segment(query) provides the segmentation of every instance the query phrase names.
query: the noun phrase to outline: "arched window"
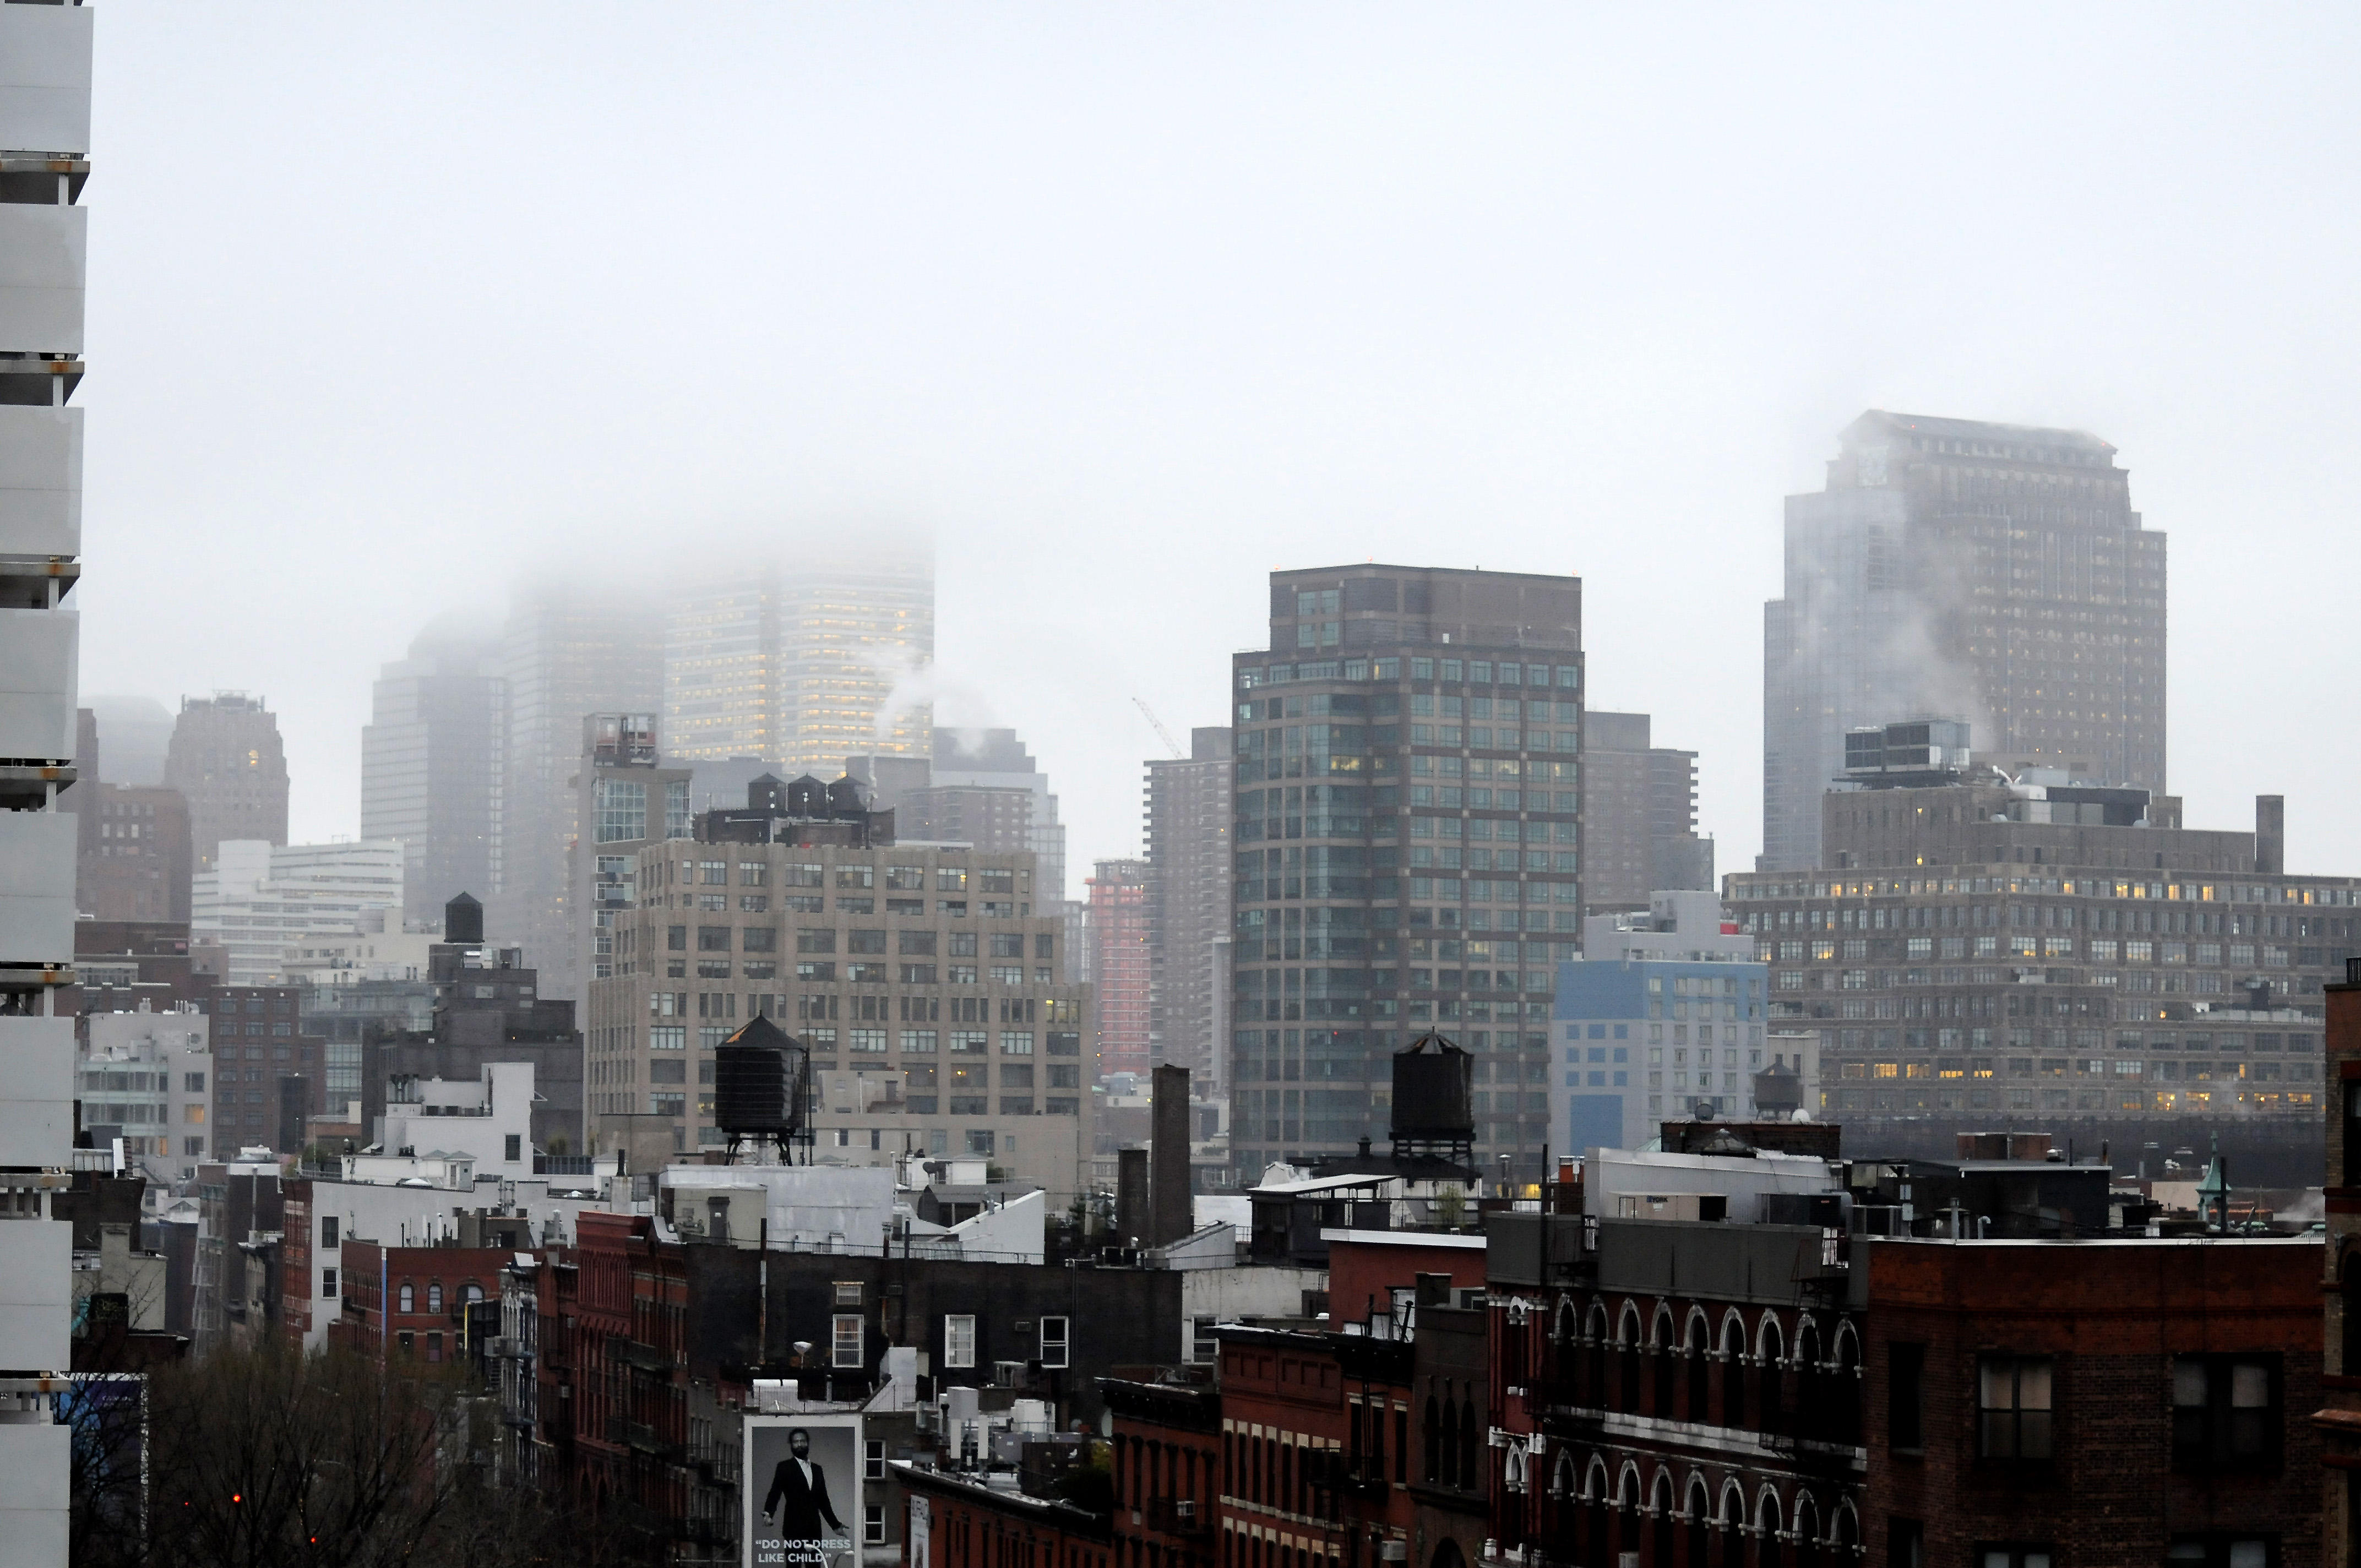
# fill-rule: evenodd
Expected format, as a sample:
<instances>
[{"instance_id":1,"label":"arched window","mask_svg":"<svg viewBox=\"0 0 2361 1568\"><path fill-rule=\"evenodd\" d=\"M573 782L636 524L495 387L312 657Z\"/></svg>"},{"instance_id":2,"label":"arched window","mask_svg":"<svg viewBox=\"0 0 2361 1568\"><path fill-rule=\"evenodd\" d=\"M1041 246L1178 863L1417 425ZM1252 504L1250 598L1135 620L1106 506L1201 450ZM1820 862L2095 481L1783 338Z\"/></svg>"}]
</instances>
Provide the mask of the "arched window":
<instances>
[{"instance_id":1,"label":"arched window","mask_svg":"<svg viewBox=\"0 0 2361 1568\"><path fill-rule=\"evenodd\" d=\"M1757 1523L1758 1533L1757 1568L1782 1568L1782 1543L1779 1537L1784 1525L1776 1496L1766 1489L1759 1499Z\"/></svg>"},{"instance_id":2,"label":"arched window","mask_svg":"<svg viewBox=\"0 0 2361 1568\"><path fill-rule=\"evenodd\" d=\"M398 1296L399 1310L404 1313L409 1313L414 1311L414 1288L412 1285L405 1282L399 1288Z\"/></svg>"},{"instance_id":3,"label":"arched window","mask_svg":"<svg viewBox=\"0 0 2361 1568\"><path fill-rule=\"evenodd\" d=\"M1783 1365L1784 1352L1776 1322L1765 1323L1762 1343L1758 1382L1758 1429L1763 1432L1775 1434L1784 1431Z\"/></svg>"},{"instance_id":4,"label":"arched window","mask_svg":"<svg viewBox=\"0 0 2361 1568\"><path fill-rule=\"evenodd\" d=\"M1721 1425L1731 1428L1743 1427L1745 1420L1745 1337L1742 1323L1734 1318L1726 1322L1723 1338L1723 1361L1721 1371L1723 1399Z\"/></svg>"},{"instance_id":5,"label":"arched window","mask_svg":"<svg viewBox=\"0 0 2361 1568\"><path fill-rule=\"evenodd\" d=\"M1672 1420L1677 1417L1675 1399L1677 1354L1674 1337L1674 1326L1669 1314L1661 1312L1656 1317L1653 1339L1653 1403L1650 1414L1660 1420Z\"/></svg>"},{"instance_id":6,"label":"arched window","mask_svg":"<svg viewBox=\"0 0 2361 1568\"><path fill-rule=\"evenodd\" d=\"M1621 1322L1619 1348L1621 1365L1621 1384L1620 1402L1616 1408L1629 1413L1638 1413L1641 1409L1641 1377L1642 1359L1645 1354L1642 1326L1636 1310L1627 1310Z\"/></svg>"},{"instance_id":7,"label":"arched window","mask_svg":"<svg viewBox=\"0 0 2361 1568\"><path fill-rule=\"evenodd\" d=\"M1482 1469L1479 1462L1480 1442L1478 1420L1472 1387L1467 1401L1461 1406L1458 1439L1459 1458L1457 1485L1464 1490L1476 1491L1483 1488Z\"/></svg>"},{"instance_id":8,"label":"arched window","mask_svg":"<svg viewBox=\"0 0 2361 1568\"><path fill-rule=\"evenodd\" d=\"M478 1302L485 1299L485 1293L481 1285L472 1281L466 1284L463 1288L462 1299L467 1302Z\"/></svg>"},{"instance_id":9,"label":"arched window","mask_svg":"<svg viewBox=\"0 0 2361 1568\"><path fill-rule=\"evenodd\" d=\"M1700 1424L1708 1420L1709 1391L1707 1326L1702 1317L1693 1316L1689 1321L1686 1373L1687 1382L1686 1398L1686 1419L1692 1422Z\"/></svg>"},{"instance_id":10,"label":"arched window","mask_svg":"<svg viewBox=\"0 0 2361 1568\"><path fill-rule=\"evenodd\" d=\"M444 1291L441 1284L437 1282L429 1284L427 1294L427 1305L429 1312L439 1312L443 1310L444 1300Z\"/></svg>"},{"instance_id":11,"label":"arched window","mask_svg":"<svg viewBox=\"0 0 2361 1568\"><path fill-rule=\"evenodd\" d=\"M1819 1568L1821 1558L1818 1536L1819 1523L1809 1493L1798 1492L1795 1504L1795 1568Z\"/></svg>"},{"instance_id":12,"label":"arched window","mask_svg":"<svg viewBox=\"0 0 2361 1568\"><path fill-rule=\"evenodd\" d=\"M1685 1561L1688 1568L1710 1568L1711 1519L1710 1497L1702 1481L1693 1476L1686 1504L1686 1552Z\"/></svg>"},{"instance_id":13,"label":"arched window","mask_svg":"<svg viewBox=\"0 0 2361 1568\"><path fill-rule=\"evenodd\" d=\"M1422 1469L1424 1479L1432 1484L1441 1479L1442 1454L1442 1432L1438 1401L1431 1391L1425 1402L1422 1427L1425 1452Z\"/></svg>"},{"instance_id":14,"label":"arched window","mask_svg":"<svg viewBox=\"0 0 2361 1568\"><path fill-rule=\"evenodd\" d=\"M1840 1326L1836 1339L1836 1367L1826 1390L1831 1409L1831 1433L1835 1441L1850 1445L1861 1442L1861 1406L1863 1394L1860 1367L1860 1341L1850 1323Z\"/></svg>"}]
</instances>

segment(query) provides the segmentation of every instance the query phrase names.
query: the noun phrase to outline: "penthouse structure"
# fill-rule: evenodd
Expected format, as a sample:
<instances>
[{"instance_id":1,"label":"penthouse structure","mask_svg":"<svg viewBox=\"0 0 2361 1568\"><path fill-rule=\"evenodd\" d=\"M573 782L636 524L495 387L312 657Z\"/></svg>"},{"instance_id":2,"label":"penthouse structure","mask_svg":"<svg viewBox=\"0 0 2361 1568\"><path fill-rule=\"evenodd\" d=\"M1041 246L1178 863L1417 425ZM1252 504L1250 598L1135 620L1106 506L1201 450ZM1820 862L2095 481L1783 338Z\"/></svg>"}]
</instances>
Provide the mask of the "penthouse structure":
<instances>
[{"instance_id":1,"label":"penthouse structure","mask_svg":"<svg viewBox=\"0 0 2361 1568\"><path fill-rule=\"evenodd\" d=\"M1410 1036L1437 1025L1477 1054L1480 1080L1524 1083L1529 1069L1546 1069L1554 963L1576 955L1581 918L1581 582L1574 577L1355 565L1272 574L1268 648L1233 655L1236 783L1233 908L1233 1162L1246 1178L1272 1162L1345 1154L1387 1124L1387 1061ZM1509 1154L1537 1176L1549 1113L1539 1080L1503 1108L1496 1093L1477 1131L1483 1157Z\"/></svg>"}]
</instances>

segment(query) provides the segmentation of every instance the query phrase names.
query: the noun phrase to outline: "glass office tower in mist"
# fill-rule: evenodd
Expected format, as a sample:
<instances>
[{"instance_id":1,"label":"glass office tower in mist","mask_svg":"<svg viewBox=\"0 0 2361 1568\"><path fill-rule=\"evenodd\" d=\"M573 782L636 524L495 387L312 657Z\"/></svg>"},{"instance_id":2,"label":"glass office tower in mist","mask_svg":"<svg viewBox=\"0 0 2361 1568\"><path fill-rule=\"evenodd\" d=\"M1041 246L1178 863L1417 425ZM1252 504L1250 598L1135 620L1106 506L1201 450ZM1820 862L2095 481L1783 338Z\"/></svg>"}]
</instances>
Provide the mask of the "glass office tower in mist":
<instances>
[{"instance_id":1,"label":"glass office tower in mist","mask_svg":"<svg viewBox=\"0 0 2361 1568\"><path fill-rule=\"evenodd\" d=\"M1268 1161L1350 1154L1361 1136L1388 1137L1391 1054L1431 1027L1475 1053L1478 1151L1489 1173L1502 1153L1536 1175L1547 1130L1548 1026L1556 960L1574 957L1580 929L1581 582L1573 577L1367 565L1272 574L1269 649L1234 654L1232 677L1236 763L1232 1014L1234 1164L1251 1181Z\"/></svg>"},{"instance_id":2,"label":"glass office tower in mist","mask_svg":"<svg viewBox=\"0 0 2361 1568\"><path fill-rule=\"evenodd\" d=\"M665 641L664 728L666 755L688 762L758 757L789 778L805 773L833 779L856 752L929 756L932 745L932 705L908 697L906 679L934 656L934 586L931 553L923 545L865 542L858 548L803 554L765 565L742 565L674 599Z\"/></svg>"},{"instance_id":3,"label":"glass office tower in mist","mask_svg":"<svg viewBox=\"0 0 2361 1568\"><path fill-rule=\"evenodd\" d=\"M2075 783L2165 789L2167 536L2143 528L2112 445L2086 433L1869 411L1844 430L1823 491L1786 498L1784 595L1765 606L1763 870L1819 867L1822 795L1843 771L1846 730L1917 717L1965 719L1979 761L2062 771Z\"/></svg>"}]
</instances>

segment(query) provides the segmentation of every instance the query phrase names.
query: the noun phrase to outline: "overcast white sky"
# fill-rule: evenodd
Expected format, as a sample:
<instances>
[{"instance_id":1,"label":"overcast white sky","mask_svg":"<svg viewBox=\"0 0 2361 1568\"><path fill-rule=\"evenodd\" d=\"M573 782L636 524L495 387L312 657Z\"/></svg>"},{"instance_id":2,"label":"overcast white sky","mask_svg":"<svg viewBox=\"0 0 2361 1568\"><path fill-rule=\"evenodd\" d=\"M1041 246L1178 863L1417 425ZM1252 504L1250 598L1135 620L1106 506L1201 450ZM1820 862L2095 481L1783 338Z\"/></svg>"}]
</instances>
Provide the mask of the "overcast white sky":
<instances>
[{"instance_id":1,"label":"overcast white sky","mask_svg":"<svg viewBox=\"0 0 2361 1568\"><path fill-rule=\"evenodd\" d=\"M936 531L947 720L1016 725L1061 789L1073 862L1137 851L1139 760L1159 751L1134 694L1178 730L1224 718L1227 652L1262 641L1268 569L1365 558L1581 575L1595 706L1653 710L1660 741L1701 751L1704 821L1728 870L1750 867L1760 839L1761 601L1779 592L1781 496L1817 486L1836 432L1865 407L2084 427L2116 444L2148 524L2171 533L2171 777L2193 826L2246 826L2257 791L2290 795L2290 870L2361 872L2353 616L2361 17L2349 7L787 6L200 6L100 0L92 214L84 693L265 692L288 734L297 839L357 830L358 739L374 670L441 609L499 607L526 565L749 547L798 526L883 521Z\"/></svg>"}]
</instances>

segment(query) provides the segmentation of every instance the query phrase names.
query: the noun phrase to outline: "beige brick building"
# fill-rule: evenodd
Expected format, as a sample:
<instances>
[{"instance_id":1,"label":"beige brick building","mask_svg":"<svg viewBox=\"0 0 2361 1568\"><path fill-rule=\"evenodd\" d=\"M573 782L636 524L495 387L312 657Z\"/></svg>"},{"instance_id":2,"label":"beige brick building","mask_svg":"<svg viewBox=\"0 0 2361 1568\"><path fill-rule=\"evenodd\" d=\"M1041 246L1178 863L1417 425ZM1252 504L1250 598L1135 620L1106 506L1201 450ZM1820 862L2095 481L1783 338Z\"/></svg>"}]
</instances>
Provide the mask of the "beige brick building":
<instances>
[{"instance_id":1,"label":"beige brick building","mask_svg":"<svg viewBox=\"0 0 2361 1568\"><path fill-rule=\"evenodd\" d=\"M897 845L845 823L780 817L754 824L700 816L696 838L647 845L637 852L636 905L616 916L611 977L590 981L587 1035L591 1118L654 1117L678 1152L719 1146L712 1108L714 1047L751 1016L769 1015L811 1050L816 1104L814 1159L823 1163L883 1164L904 1153L987 1156L1012 1179L1042 1185L1056 1206L1071 1201L1089 1135L1090 1092L1082 1045L1088 1035L1089 988L1069 982L1061 917L1036 905L1034 857L936 843ZM714 841L750 828L790 842Z\"/></svg>"}]
</instances>

